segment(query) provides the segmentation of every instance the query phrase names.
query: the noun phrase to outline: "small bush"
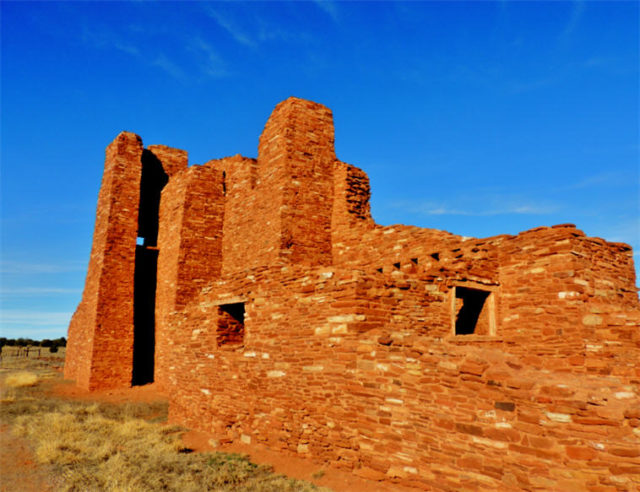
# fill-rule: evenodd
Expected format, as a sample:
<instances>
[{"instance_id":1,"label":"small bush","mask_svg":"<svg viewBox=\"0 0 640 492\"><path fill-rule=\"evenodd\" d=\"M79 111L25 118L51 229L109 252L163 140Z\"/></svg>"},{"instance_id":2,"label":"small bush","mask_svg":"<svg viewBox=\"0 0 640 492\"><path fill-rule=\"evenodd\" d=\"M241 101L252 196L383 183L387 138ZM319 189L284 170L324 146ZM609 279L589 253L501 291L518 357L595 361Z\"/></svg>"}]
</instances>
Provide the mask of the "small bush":
<instances>
[{"instance_id":1,"label":"small bush","mask_svg":"<svg viewBox=\"0 0 640 492\"><path fill-rule=\"evenodd\" d=\"M49 352L52 353L57 353L58 351L58 346L54 345L53 345L49 347Z\"/></svg>"}]
</instances>

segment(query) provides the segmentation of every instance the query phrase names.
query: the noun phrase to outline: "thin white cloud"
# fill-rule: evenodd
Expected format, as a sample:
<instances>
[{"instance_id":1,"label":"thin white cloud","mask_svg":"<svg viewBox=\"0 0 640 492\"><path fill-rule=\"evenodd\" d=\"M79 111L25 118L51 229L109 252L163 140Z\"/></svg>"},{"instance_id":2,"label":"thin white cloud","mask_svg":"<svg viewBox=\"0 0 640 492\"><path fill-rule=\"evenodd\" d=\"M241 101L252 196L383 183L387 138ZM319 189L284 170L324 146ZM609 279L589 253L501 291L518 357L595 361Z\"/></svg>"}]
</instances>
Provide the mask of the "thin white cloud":
<instances>
[{"instance_id":1,"label":"thin white cloud","mask_svg":"<svg viewBox=\"0 0 640 492\"><path fill-rule=\"evenodd\" d=\"M629 183L630 176L618 171L612 171L610 172L606 172L586 177L575 183L568 186L567 189L579 189L592 187L615 186L621 186Z\"/></svg>"},{"instance_id":2,"label":"thin white cloud","mask_svg":"<svg viewBox=\"0 0 640 492\"><path fill-rule=\"evenodd\" d=\"M33 295L37 296L46 295L71 294L77 294L82 291L79 289L58 288L52 287L36 287L18 288L0 287L0 296L28 296Z\"/></svg>"},{"instance_id":3,"label":"thin white cloud","mask_svg":"<svg viewBox=\"0 0 640 492\"><path fill-rule=\"evenodd\" d=\"M333 1L329 0L313 0L316 5L327 14L331 17L334 22L339 22L339 12L337 4Z\"/></svg>"},{"instance_id":4,"label":"thin white cloud","mask_svg":"<svg viewBox=\"0 0 640 492\"><path fill-rule=\"evenodd\" d=\"M2 331L0 333L3 337L16 339L19 338L29 338L35 340L50 339L54 339L67 336L67 325L55 327L2 327Z\"/></svg>"},{"instance_id":5,"label":"thin white cloud","mask_svg":"<svg viewBox=\"0 0 640 492\"><path fill-rule=\"evenodd\" d=\"M246 46L255 47L256 45L255 41L230 18L222 14L218 11L207 5L205 7L205 11L210 18L211 18L237 42Z\"/></svg>"},{"instance_id":6,"label":"thin white cloud","mask_svg":"<svg viewBox=\"0 0 640 492\"><path fill-rule=\"evenodd\" d=\"M141 56L141 52L139 48L130 42L123 39L116 33L114 31L107 29L101 29L96 26L91 26L91 28L84 26L82 33L82 41L101 49L113 49L137 57Z\"/></svg>"},{"instance_id":7,"label":"thin white cloud","mask_svg":"<svg viewBox=\"0 0 640 492\"><path fill-rule=\"evenodd\" d=\"M283 29L281 25L272 24L265 19L260 17L254 19L257 26L255 29L256 33L256 37L259 42L282 41L288 43L300 43L307 44L313 41L313 37L311 34L295 30L294 26L287 26L287 29Z\"/></svg>"},{"instance_id":8,"label":"thin white cloud","mask_svg":"<svg viewBox=\"0 0 640 492\"><path fill-rule=\"evenodd\" d=\"M609 57L593 56L578 64L579 69L592 70L598 70L611 75L622 75L635 74L637 71L637 63L628 63L623 59L615 56Z\"/></svg>"},{"instance_id":9,"label":"thin white cloud","mask_svg":"<svg viewBox=\"0 0 640 492\"><path fill-rule=\"evenodd\" d=\"M0 261L0 273L5 274L21 274L25 275L30 274L52 274L74 272L82 271L86 269L86 262L82 261L62 262L53 264L49 263L33 263L5 260Z\"/></svg>"},{"instance_id":10,"label":"thin white cloud","mask_svg":"<svg viewBox=\"0 0 640 492\"><path fill-rule=\"evenodd\" d=\"M396 202L393 207L405 209L409 212L424 215L475 216L521 215L547 215L556 211L557 207L547 204L542 204L538 205L525 203L521 204L506 204L503 206L497 206L485 208L477 207L462 208L458 207L452 207L446 204L434 203L429 202L425 203L418 203Z\"/></svg>"},{"instance_id":11,"label":"thin white cloud","mask_svg":"<svg viewBox=\"0 0 640 492\"><path fill-rule=\"evenodd\" d=\"M83 41L99 49L108 50L116 50L127 54L135 58L140 62L152 67L160 69L170 76L180 81L188 81L188 77L189 71L183 68L183 64L177 61L175 56L169 57L166 53L146 48L144 51L136 46L126 39L126 37L111 29L105 28L93 29L84 29L82 36ZM220 76L220 72L215 72L210 68L211 64L210 56L209 55L203 72L216 77ZM216 60L219 64L221 60ZM203 65L199 62L199 66Z\"/></svg>"},{"instance_id":12,"label":"thin white cloud","mask_svg":"<svg viewBox=\"0 0 640 492\"><path fill-rule=\"evenodd\" d=\"M569 19L562 32L560 36L561 39L569 39L573 34L577 28L584 14L585 8L585 4L584 0L574 0L572 7L571 13Z\"/></svg>"},{"instance_id":13,"label":"thin white cloud","mask_svg":"<svg viewBox=\"0 0 640 492\"><path fill-rule=\"evenodd\" d=\"M614 223L603 224L602 226L590 232L600 236L612 242L620 242L629 244L636 249L640 247L640 221L636 218L621 218L620 220Z\"/></svg>"},{"instance_id":14,"label":"thin white cloud","mask_svg":"<svg viewBox=\"0 0 640 492\"><path fill-rule=\"evenodd\" d=\"M186 77L186 72L177 64L161 52L151 63L152 65L160 68L173 77L180 80L184 80Z\"/></svg>"},{"instance_id":15,"label":"thin white cloud","mask_svg":"<svg viewBox=\"0 0 640 492\"><path fill-rule=\"evenodd\" d=\"M67 326L73 313L67 312L41 312L22 310L0 310L0 320L3 326L3 330L15 326L47 326L54 327Z\"/></svg>"},{"instance_id":16,"label":"thin white cloud","mask_svg":"<svg viewBox=\"0 0 640 492\"><path fill-rule=\"evenodd\" d=\"M502 210L496 210L492 211L491 215L508 214L535 215L545 215L550 214L556 211L556 207L551 206L527 204L523 205L515 206Z\"/></svg>"},{"instance_id":17,"label":"thin white cloud","mask_svg":"<svg viewBox=\"0 0 640 492\"><path fill-rule=\"evenodd\" d=\"M612 59L603 57L594 56L584 61L581 65L586 68L595 68L604 67L612 63Z\"/></svg>"},{"instance_id":18,"label":"thin white cloud","mask_svg":"<svg viewBox=\"0 0 640 492\"><path fill-rule=\"evenodd\" d=\"M191 41L190 49L199 55L204 57L204 62L200 64L202 71L207 75L214 78L220 78L228 76L229 73L225 66L224 60L219 55L212 45L201 38L196 38Z\"/></svg>"},{"instance_id":19,"label":"thin white cloud","mask_svg":"<svg viewBox=\"0 0 640 492\"><path fill-rule=\"evenodd\" d=\"M139 56L140 54L140 50L135 46L134 45L122 42L117 41L113 43L113 47L118 50L133 56Z\"/></svg>"},{"instance_id":20,"label":"thin white cloud","mask_svg":"<svg viewBox=\"0 0 640 492\"><path fill-rule=\"evenodd\" d=\"M511 93L516 94L521 94L553 86L560 82L564 78L564 74L558 73L559 74L554 74L547 77L542 77L528 81L514 81L508 82L508 86Z\"/></svg>"}]
</instances>

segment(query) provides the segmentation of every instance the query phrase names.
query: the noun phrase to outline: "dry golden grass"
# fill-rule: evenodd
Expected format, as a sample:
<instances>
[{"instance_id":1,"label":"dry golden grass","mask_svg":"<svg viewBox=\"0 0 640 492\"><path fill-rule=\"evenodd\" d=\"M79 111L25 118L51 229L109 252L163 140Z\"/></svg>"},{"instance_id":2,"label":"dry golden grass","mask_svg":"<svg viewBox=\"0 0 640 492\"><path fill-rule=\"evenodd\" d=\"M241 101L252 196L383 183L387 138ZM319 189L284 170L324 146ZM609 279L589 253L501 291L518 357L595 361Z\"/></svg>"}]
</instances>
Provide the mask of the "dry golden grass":
<instances>
[{"instance_id":1,"label":"dry golden grass","mask_svg":"<svg viewBox=\"0 0 640 492\"><path fill-rule=\"evenodd\" d=\"M30 372L16 372L18 373L11 374L6 377L4 384L8 387L15 388L29 386L34 386L38 384L39 380L38 376L34 373Z\"/></svg>"},{"instance_id":2,"label":"dry golden grass","mask_svg":"<svg viewBox=\"0 0 640 492\"><path fill-rule=\"evenodd\" d=\"M215 490L220 491L251 491L262 492L318 490L315 486L272 474L270 468L256 465L239 455L216 453L191 454L182 444L180 438L181 428L150 423L140 418L117 419L103 415L99 405L63 405L57 410L16 417L14 431L34 442L37 462L53 466L64 476L64 487L60 490L141 491L170 490L187 491Z\"/></svg>"},{"instance_id":3,"label":"dry golden grass","mask_svg":"<svg viewBox=\"0 0 640 492\"><path fill-rule=\"evenodd\" d=\"M270 467L253 464L243 455L219 453L192 453L183 446L180 436L184 429L157 423L158 418L166 418L166 403L131 403L126 405L65 401L45 395L39 387L13 387L11 397L0 401L0 419L12 427L13 432L26 438L33 444L37 461L55 472L56 491L111 491L115 492L152 491L204 491L301 492L327 490L308 483L273 474Z\"/></svg>"}]
</instances>

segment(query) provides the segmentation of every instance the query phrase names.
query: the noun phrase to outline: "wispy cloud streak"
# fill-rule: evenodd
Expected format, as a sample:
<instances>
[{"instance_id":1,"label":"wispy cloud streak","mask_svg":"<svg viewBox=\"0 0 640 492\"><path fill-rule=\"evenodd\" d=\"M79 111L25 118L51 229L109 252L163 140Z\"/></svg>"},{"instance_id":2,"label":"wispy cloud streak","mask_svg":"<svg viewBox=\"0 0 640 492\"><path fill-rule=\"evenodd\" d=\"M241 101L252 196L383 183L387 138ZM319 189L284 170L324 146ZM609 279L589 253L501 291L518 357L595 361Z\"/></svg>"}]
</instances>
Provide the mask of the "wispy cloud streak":
<instances>
[{"instance_id":1,"label":"wispy cloud streak","mask_svg":"<svg viewBox=\"0 0 640 492\"><path fill-rule=\"evenodd\" d=\"M568 21L566 25L560 36L561 39L569 39L577 28L584 14L585 8L585 4L584 0L574 0L570 16Z\"/></svg>"},{"instance_id":2,"label":"wispy cloud streak","mask_svg":"<svg viewBox=\"0 0 640 492\"><path fill-rule=\"evenodd\" d=\"M313 0L316 5L327 14L331 17L334 22L339 22L339 12L337 4L333 1L329 0Z\"/></svg>"},{"instance_id":3,"label":"wispy cloud streak","mask_svg":"<svg viewBox=\"0 0 640 492\"><path fill-rule=\"evenodd\" d=\"M424 215L435 216L439 215L460 216L487 216L510 215L545 215L553 213L557 210L557 206L549 205L521 204L514 204L496 207L486 208L466 208L452 207L446 204L430 203L416 203L398 202L392 205L397 208L405 209L409 212Z\"/></svg>"},{"instance_id":4,"label":"wispy cloud streak","mask_svg":"<svg viewBox=\"0 0 640 492\"><path fill-rule=\"evenodd\" d=\"M246 46L255 47L256 44L254 40L245 32L231 19L227 16L225 16L218 11L209 6L205 6L205 13L211 18L237 42Z\"/></svg>"},{"instance_id":5,"label":"wispy cloud streak","mask_svg":"<svg viewBox=\"0 0 640 492\"><path fill-rule=\"evenodd\" d=\"M82 291L79 289L58 288L52 287L38 287L16 288L2 287L0 290L0 296L40 296L64 294L77 294Z\"/></svg>"},{"instance_id":6,"label":"wispy cloud streak","mask_svg":"<svg viewBox=\"0 0 640 492\"><path fill-rule=\"evenodd\" d=\"M105 27L91 30L85 29L82 35L82 41L100 50L115 50L127 54L140 63L153 68L161 70L171 77L181 82L189 82L192 72L196 77L203 74L208 77L219 78L228 75L228 71L224 67L224 62L221 56L209 45L201 39L195 43L190 42L189 38L175 39L176 53L168 53L164 51L159 51L156 46L146 45L139 41L138 46L129 40L127 35ZM235 38L238 42L252 42L249 38L244 36L238 31ZM187 69L186 60L192 62L196 68L191 71ZM184 56L186 50L192 52L191 60ZM225 25L229 30L234 27L226 21ZM222 22L226 19L220 17L218 22ZM192 49L195 44L196 50Z\"/></svg>"},{"instance_id":7,"label":"wispy cloud streak","mask_svg":"<svg viewBox=\"0 0 640 492\"><path fill-rule=\"evenodd\" d=\"M202 38L194 38L190 45L190 49L195 52L204 57L205 62L201 64L201 70L207 75L213 78L221 78L229 75L229 73L222 58L212 46Z\"/></svg>"},{"instance_id":8,"label":"wispy cloud streak","mask_svg":"<svg viewBox=\"0 0 640 492\"><path fill-rule=\"evenodd\" d=\"M165 55L161 52L151 63L152 65L160 68L173 77L182 80L186 78L186 72L179 66Z\"/></svg>"},{"instance_id":9,"label":"wispy cloud streak","mask_svg":"<svg viewBox=\"0 0 640 492\"><path fill-rule=\"evenodd\" d=\"M86 267L86 263L78 261L68 262L63 262L54 264L46 263L32 263L4 260L0 262L0 273L5 274L50 274L74 272L83 271Z\"/></svg>"},{"instance_id":10,"label":"wispy cloud streak","mask_svg":"<svg viewBox=\"0 0 640 492\"><path fill-rule=\"evenodd\" d=\"M567 189L580 189L593 187L616 186L621 186L629 184L629 177L622 172L612 171L586 177L575 183L567 186Z\"/></svg>"},{"instance_id":11,"label":"wispy cloud streak","mask_svg":"<svg viewBox=\"0 0 640 492\"><path fill-rule=\"evenodd\" d=\"M91 27L85 26L82 31L82 38L83 42L102 49L113 49L137 57L141 56L141 52L139 48L130 42L123 39L114 31L107 29L101 29L94 26Z\"/></svg>"},{"instance_id":12,"label":"wispy cloud streak","mask_svg":"<svg viewBox=\"0 0 640 492\"><path fill-rule=\"evenodd\" d=\"M68 312L40 312L16 310L0 310L0 319L5 328L12 325L31 326L65 326L69 323L72 313Z\"/></svg>"},{"instance_id":13,"label":"wispy cloud streak","mask_svg":"<svg viewBox=\"0 0 640 492\"><path fill-rule=\"evenodd\" d=\"M620 220L615 223L601 225L599 228L593 231L588 231L600 235L611 242L621 242L629 244L636 248L640 247L640 222L638 222L637 218L620 218Z\"/></svg>"}]
</instances>

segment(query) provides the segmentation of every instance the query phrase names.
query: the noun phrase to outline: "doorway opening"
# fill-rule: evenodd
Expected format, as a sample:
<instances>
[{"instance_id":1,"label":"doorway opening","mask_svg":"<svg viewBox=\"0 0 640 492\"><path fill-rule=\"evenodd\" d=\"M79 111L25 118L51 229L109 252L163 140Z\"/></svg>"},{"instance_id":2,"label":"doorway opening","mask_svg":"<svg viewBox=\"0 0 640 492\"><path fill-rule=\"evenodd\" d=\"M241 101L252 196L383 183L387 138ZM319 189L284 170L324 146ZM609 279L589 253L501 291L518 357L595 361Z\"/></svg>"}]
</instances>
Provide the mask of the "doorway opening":
<instances>
[{"instance_id":1,"label":"doorway opening","mask_svg":"<svg viewBox=\"0 0 640 492\"><path fill-rule=\"evenodd\" d=\"M157 242L159 223L159 209L161 192L168 181L168 177L164 171L161 163L153 153L145 149L142 155L142 170L140 188L140 200L138 214L138 236L135 253L134 294L134 333L132 379L132 385L143 385L154 381L155 335L155 302L157 278L157 267L158 253Z\"/></svg>"}]
</instances>

